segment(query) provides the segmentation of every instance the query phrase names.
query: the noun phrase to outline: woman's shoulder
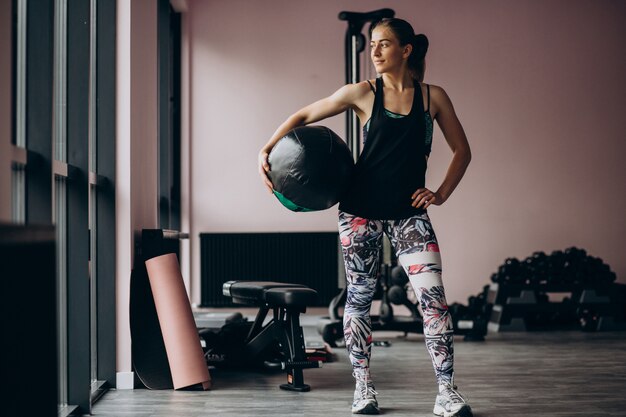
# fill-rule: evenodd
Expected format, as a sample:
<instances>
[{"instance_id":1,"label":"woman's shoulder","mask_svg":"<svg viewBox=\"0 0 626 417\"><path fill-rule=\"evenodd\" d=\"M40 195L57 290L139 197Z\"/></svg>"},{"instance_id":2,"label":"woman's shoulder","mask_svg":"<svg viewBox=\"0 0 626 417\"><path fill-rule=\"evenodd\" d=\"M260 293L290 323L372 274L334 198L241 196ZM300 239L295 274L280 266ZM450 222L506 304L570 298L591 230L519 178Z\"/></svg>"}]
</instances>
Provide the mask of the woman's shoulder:
<instances>
[{"instance_id":1,"label":"woman's shoulder","mask_svg":"<svg viewBox=\"0 0 626 417\"><path fill-rule=\"evenodd\" d=\"M446 111L453 109L453 106L451 100L445 90L442 86L432 84L424 83L420 83L422 87L423 91L425 91L428 85L430 96L430 103L431 113L435 119L441 111Z\"/></svg>"},{"instance_id":2,"label":"woman's shoulder","mask_svg":"<svg viewBox=\"0 0 626 417\"><path fill-rule=\"evenodd\" d=\"M360 82L347 84L342 87L335 93L349 101L354 102L368 96L373 94L370 86L367 81L362 81ZM375 86L375 82L371 84Z\"/></svg>"},{"instance_id":3,"label":"woman's shoulder","mask_svg":"<svg viewBox=\"0 0 626 417\"><path fill-rule=\"evenodd\" d=\"M430 95L431 102L433 102L436 104L443 104L449 102L450 100L444 88L438 85L421 82L420 83L424 92L428 88Z\"/></svg>"},{"instance_id":4,"label":"woman's shoulder","mask_svg":"<svg viewBox=\"0 0 626 417\"><path fill-rule=\"evenodd\" d=\"M351 84L347 84L346 86L349 86L352 90L354 92L360 94L364 94L371 93L376 87L376 79L372 79L370 80L366 80Z\"/></svg>"},{"instance_id":5,"label":"woman's shoulder","mask_svg":"<svg viewBox=\"0 0 626 417\"><path fill-rule=\"evenodd\" d=\"M428 88L430 92L431 98L435 99L435 98L439 97L440 98L447 97L447 94L443 87L442 87L438 85L428 83L420 82L422 89L424 89Z\"/></svg>"},{"instance_id":6,"label":"woman's shoulder","mask_svg":"<svg viewBox=\"0 0 626 417\"><path fill-rule=\"evenodd\" d=\"M377 87L377 82L378 78L376 78L372 79L366 80L360 83L361 84L364 86L362 87L367 89L367 91L371 91L375 92L375 91Z\"/></svg>"}]
</instances>

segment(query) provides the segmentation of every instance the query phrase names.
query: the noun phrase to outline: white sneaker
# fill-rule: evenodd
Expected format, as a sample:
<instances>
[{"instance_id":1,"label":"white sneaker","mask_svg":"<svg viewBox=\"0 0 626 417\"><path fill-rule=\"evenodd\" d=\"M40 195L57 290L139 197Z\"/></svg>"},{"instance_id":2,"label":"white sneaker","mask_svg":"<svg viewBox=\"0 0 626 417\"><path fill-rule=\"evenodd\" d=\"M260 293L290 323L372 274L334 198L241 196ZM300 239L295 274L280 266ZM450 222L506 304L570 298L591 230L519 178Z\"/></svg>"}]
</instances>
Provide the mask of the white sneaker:
<instances>
[{"instance_id":1,"label":"white sneaker","mask_svg":"<svg viewBox=\"0 0 626 417\"><path fill-rule=\"evenodd\" d=\"M352 406L352 414L379 414L378 404L376 398L377 393L372 382L357 379Z\"/></svg>"},{"instance_id":2,"label":"white sneaker","mask_svg":"<svg viewBox=\"0 0 626 417\"><path fill-rule=\"evenodd\" d=\"M449 417L473 417L473 414L465 396L458 392L456 385L449 385L445 384L440 386L439 393L436 398L433 413L438 416Z\"/></svg>"}]
</instances>

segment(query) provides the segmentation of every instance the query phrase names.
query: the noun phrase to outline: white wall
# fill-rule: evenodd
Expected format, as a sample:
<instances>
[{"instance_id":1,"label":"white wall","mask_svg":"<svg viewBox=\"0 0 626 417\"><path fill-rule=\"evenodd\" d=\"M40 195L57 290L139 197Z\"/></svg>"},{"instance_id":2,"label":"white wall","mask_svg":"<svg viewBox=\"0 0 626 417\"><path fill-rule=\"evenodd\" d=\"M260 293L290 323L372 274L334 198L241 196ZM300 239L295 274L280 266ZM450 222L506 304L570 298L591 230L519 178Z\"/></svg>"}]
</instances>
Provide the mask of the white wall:
<instances>
[{"instance_id":1,"label":"white wall","mask_svg":"<svg viewBox=\"0 0 626 417\"><path fill-rule=\"evenodd\" d=\"M117 6L117 87L116 168L117 276L117 373L131 372L131 362L129 315L129 294L131 269L133 264L134 241L143 228L157 228L157 85L156 2L149 0L135 0L131 2L119 0Z\"/></svg>"},{"instance_id":2,"label":"white wall","mask_svg":"<svg viewBox=\"0 0 626 417\"><path fill-rule=\"evenodd\" d=\"M0 4L0 56L4 57L0 61L0 222L11 222L11 216L11 123L11 86L12 46L11 39L12 17L11 8L12 2L3 0Z\"/></svg>"},{"instance_id":3,"label":"white wall","mask_svg":"<svg viewBox=\"0 0 626 417\"><path fill-rule=\"evenodd\" d=\"M257 152L277 127L293 111L336 90L344 81L344 37L346 24L336 18L341 10L366 11L388 6L430 38L431 46L427 58L426 82L443 86L451 97L468 136L474 157L465 178L447 203L429 210L442 247L448 302L465 301L468 295L477 293L507 256L525 257L538 250L550 251L576 245L609 262L621 281L626 280L626 260L623 256L626 202L623 183L626 167L623 162L626 100L626 55L624 51L626 2L574 0L500 2L493 0L467 2L385 1L300 1L284 0L264 1L190 1L190 158L189 163L193 301L199 302L199 233L205 231L263 231L336 230L335 209L320 213L290 213L265 192L257 175ZM436 189L441 182L452 156L437 127L426 185ZM343 116L323 122L343 136Z\"/></svg>"}]
</instances>

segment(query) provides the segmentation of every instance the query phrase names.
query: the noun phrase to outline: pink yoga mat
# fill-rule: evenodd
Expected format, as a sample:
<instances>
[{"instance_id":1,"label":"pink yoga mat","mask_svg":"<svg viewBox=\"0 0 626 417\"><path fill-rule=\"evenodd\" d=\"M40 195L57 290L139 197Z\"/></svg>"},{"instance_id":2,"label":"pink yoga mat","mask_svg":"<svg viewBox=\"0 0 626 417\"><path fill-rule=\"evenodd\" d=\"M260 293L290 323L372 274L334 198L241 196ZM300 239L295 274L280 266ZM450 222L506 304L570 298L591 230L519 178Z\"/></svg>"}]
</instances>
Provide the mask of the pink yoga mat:
<instances>
[{"instance_id":1,"label":"pink yoga mat","mask_svg":"<svg viewBox=\"0 0 626 417\"><path fill-rule=\"evenodd\" d=\"M150 259L145 262L161 329L175 389L185 388L200 383L206 391L211 387L211 381L207 365L205 361L199 337L188 298L186 293L177 258L175 254L170 253Z\"/></svg>"}]
</instances>

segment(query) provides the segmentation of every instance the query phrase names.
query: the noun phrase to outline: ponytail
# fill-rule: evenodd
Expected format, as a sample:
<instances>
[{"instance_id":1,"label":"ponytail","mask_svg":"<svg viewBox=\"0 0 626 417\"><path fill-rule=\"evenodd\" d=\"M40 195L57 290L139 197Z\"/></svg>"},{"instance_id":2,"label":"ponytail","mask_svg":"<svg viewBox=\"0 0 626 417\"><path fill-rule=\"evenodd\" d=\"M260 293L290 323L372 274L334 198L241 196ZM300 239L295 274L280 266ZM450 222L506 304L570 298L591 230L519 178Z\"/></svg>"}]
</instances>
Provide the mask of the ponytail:
<instances>
[{"instance_id":1,"label":"ponytail","mask_svg":"<svg viewBox=\"0 0 626 417\"><path fill-rule=\"evenodd\" d=\"M413 42L411 42L413 49L408 61L409 68L413 73L414 78L421 82L422 82L424 78L425 68L425 56L427 52L429 44L428 38L423 34L419 34L414 36Z\"/></svg>"}]
</instances>

